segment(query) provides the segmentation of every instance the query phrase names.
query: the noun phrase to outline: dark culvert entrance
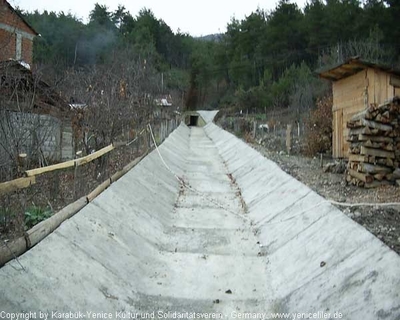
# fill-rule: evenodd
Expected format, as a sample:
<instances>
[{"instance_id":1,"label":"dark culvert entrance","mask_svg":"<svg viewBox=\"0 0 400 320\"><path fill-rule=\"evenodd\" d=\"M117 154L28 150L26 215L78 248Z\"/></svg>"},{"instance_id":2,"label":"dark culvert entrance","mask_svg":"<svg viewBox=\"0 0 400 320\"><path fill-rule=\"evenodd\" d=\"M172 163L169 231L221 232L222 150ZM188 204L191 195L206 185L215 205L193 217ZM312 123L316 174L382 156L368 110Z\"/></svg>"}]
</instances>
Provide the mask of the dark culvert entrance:
<instances>
[{"instance_id":1,"label":"dark culvert entrance","mask_svg":"<svg viewBox=\"0 0 400 320\"><path fill-rule=\"evenodd\" d=\"M197 115L190 115L189 122L188 126L198 126L199 116Z\"/></svg>"}]
</instances>

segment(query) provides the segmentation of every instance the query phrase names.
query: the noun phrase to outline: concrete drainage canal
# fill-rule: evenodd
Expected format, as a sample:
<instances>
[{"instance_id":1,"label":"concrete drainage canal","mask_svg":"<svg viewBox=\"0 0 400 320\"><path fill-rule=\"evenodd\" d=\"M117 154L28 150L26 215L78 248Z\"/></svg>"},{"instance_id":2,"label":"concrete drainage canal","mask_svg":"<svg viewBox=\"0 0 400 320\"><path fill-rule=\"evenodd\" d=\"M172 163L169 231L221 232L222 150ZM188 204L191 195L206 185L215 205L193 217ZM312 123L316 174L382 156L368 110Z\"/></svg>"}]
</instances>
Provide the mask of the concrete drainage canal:
<instances>
[{"instance_id":1,"label":"concrete drainage canal","mask_svg":"<svg viewBox=\"0 0 400 320\"><path fill-rule=\"evenodd\" d=\"M21 270L15 260L0 269L0 308L4 315L19 312L49 312L51 318L70 318L68 312L82 312L88 320L96 312L99 316L110 313L113 318L183 318L190 319L204 317L261 319L313 317L317 319L356 319L400 319L400 257L329 203L241 141L208 121L212 114L191 114L180 127L155 151L87 206L19 259L26 271Z\"/></svg>"}]
</instances>

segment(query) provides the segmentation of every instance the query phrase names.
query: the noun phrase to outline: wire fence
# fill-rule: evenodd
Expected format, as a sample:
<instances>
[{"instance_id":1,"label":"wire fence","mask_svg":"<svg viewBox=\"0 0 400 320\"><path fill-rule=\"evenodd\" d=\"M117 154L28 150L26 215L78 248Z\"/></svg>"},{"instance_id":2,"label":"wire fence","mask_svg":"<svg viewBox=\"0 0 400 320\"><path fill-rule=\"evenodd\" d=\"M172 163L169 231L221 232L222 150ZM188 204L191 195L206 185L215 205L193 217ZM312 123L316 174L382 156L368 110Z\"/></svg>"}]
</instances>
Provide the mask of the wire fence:
<instances>
[{"instance_id":1,"label":"wire fence","mask_svg":"<svg viewBox=\"0 0 400 320\"><path fill-rule=\"evenodd\" d=\"M282 151L294 154L301 153L306 142L306 123L308 116L308 112L299 116L289 110L281 110L275 111L271 110L266 114L234 114L230 113L226 114L221 113L217 122L222 128L231 132L249 142L254 142L264 146L270 150L280 152Z\"/></svg>"},{"instance_id":2,"label":"wire fence","mask_svg":"<svg viewBox=\"0 0 400 320\"><path fill-rule=\"evenodd\" d=\"M41 173L37 170L29 170L24 173L28 176L0 184L0 239L3 243L23 236L26 231L38 223L46 219L66 206L87 195L103 182L111 179L113 175L119 172L130 163L139 157L146 154L154 146L146 124L130 141L117 141L104 152L101 156L97 157L96 154L75 160L74 165L70 165L71 161L58 164L57 169ZM180 123L179 119L176 117L168 119L153 119L150 124L155 135L156 142L161 144ZM65 164L66 168L58 168Z\"/></svg>"}]
</instances>

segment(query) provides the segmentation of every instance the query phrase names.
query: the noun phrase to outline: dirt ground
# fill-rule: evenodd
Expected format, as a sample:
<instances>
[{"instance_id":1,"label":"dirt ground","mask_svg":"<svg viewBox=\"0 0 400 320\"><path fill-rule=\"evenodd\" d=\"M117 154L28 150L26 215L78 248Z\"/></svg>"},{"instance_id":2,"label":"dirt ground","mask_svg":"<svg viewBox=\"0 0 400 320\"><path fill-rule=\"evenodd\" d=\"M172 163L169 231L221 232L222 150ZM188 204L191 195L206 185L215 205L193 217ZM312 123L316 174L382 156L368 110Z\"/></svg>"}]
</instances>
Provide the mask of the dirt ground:
<instances>
[{"instance_id":1,"label":"dirt ground","mask_svg":"<svg viewBox=\"0 0 400 320\"><path fill-rule=\"evenodd\" d=\"M29 188L10 194L0 195L0 246L2 241L6 240L10 241L22 237L27 228L25 224L26 213L33 205L43 209L50 208L52 213L55 213L79 198L88 194L109 177L118 171L145 152L144 146L139 152L136 148L129 147L115 149L108 156L107 161L96 160L81 167L80 176L75 185L74 176L74 168L71 168L43 174L37 177L35 185ZM76 195L74 189L77 188Z\"/></svg>"},{"instance_id":2,"label":"dirt ground","mask_svg":"<svg viewBox=\"0 0 400 320\"><path fill-rule=\"evenodd\" d=\"M374 189L365 189L347 185L344 178L344 174L326 173L321 167L321 163L320 159L312 159L297 155L289 156L281 152L273 151L257 144L252 144L252 146L266 157L277 163L283 170L308 186L322 196L329 200L348 203L371 203L400 202L400 188L393 186L385 186ZM370 207L361 206L348 208L343 207L339 207L345 214L368 230L396 252L400 255L400 205L396 207L387 207L383 208L378 206ZM333 161L324 160L323 165Z\"/></svg>"}]
</instances>

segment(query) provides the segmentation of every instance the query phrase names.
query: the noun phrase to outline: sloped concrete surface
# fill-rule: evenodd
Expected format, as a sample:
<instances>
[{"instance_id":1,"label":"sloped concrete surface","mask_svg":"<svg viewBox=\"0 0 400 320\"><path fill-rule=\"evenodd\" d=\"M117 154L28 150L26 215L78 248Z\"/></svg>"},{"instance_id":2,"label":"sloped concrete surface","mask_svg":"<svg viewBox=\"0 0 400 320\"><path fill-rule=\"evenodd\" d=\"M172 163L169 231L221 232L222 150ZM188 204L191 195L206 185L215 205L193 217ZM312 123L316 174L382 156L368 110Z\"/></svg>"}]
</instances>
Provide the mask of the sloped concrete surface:
<instances>
[{"instance_id":1,"label":"sloped concrete surface","mask_svg":"<svg viewBox=\"0 0 400 320\"><path fill-rule=\"evenodd\" d=\"M367 231L310 189L284 172L274 163L266 159L253 149L213 124L209 124L205 129L206 133L215 144L223 160L241 188L243 197L248 207L249 214L268 261L266 272L271 275L269 286L276 304L284 311L305 312L319 310L341 311L345 319L400 319L400 257Z\"/></svg>"},{"instance_id":2,"label":"sloped concrete surface","mask_svg":"<svg viewBox=\"0 0 400 320\"><path fill-rule=\"evenodd\" d=\"M226 319L235 318L233 313L306 312L341 312L344 319L400 319L400 258L381 242L315 193L279 169L279 167L230 134L210 123L204 128L188 128L182 124L160 147L160 152L173 173L164 167L156 150L76 215L64 223L53 233L19 259L27 272L22 271L15 260L0 269L0 310L11 312L22 311L52 311L131 312L190 312L209 313L220 312ZM185 187L181 185L174 173L185 181Z\"/></svg>"},{"instance_id":3,"label":"sloped concrete surface","mask_svg":"<svg viewBox=\"0 0 400 320\"><path fill-rule=\"evenodd\" d=\"M208 111L204 110L199 110L197 111L206 123L206 124L211 123L212 123L215 117L219 111L217 110Z\"/></svg>"}]
</instances>

